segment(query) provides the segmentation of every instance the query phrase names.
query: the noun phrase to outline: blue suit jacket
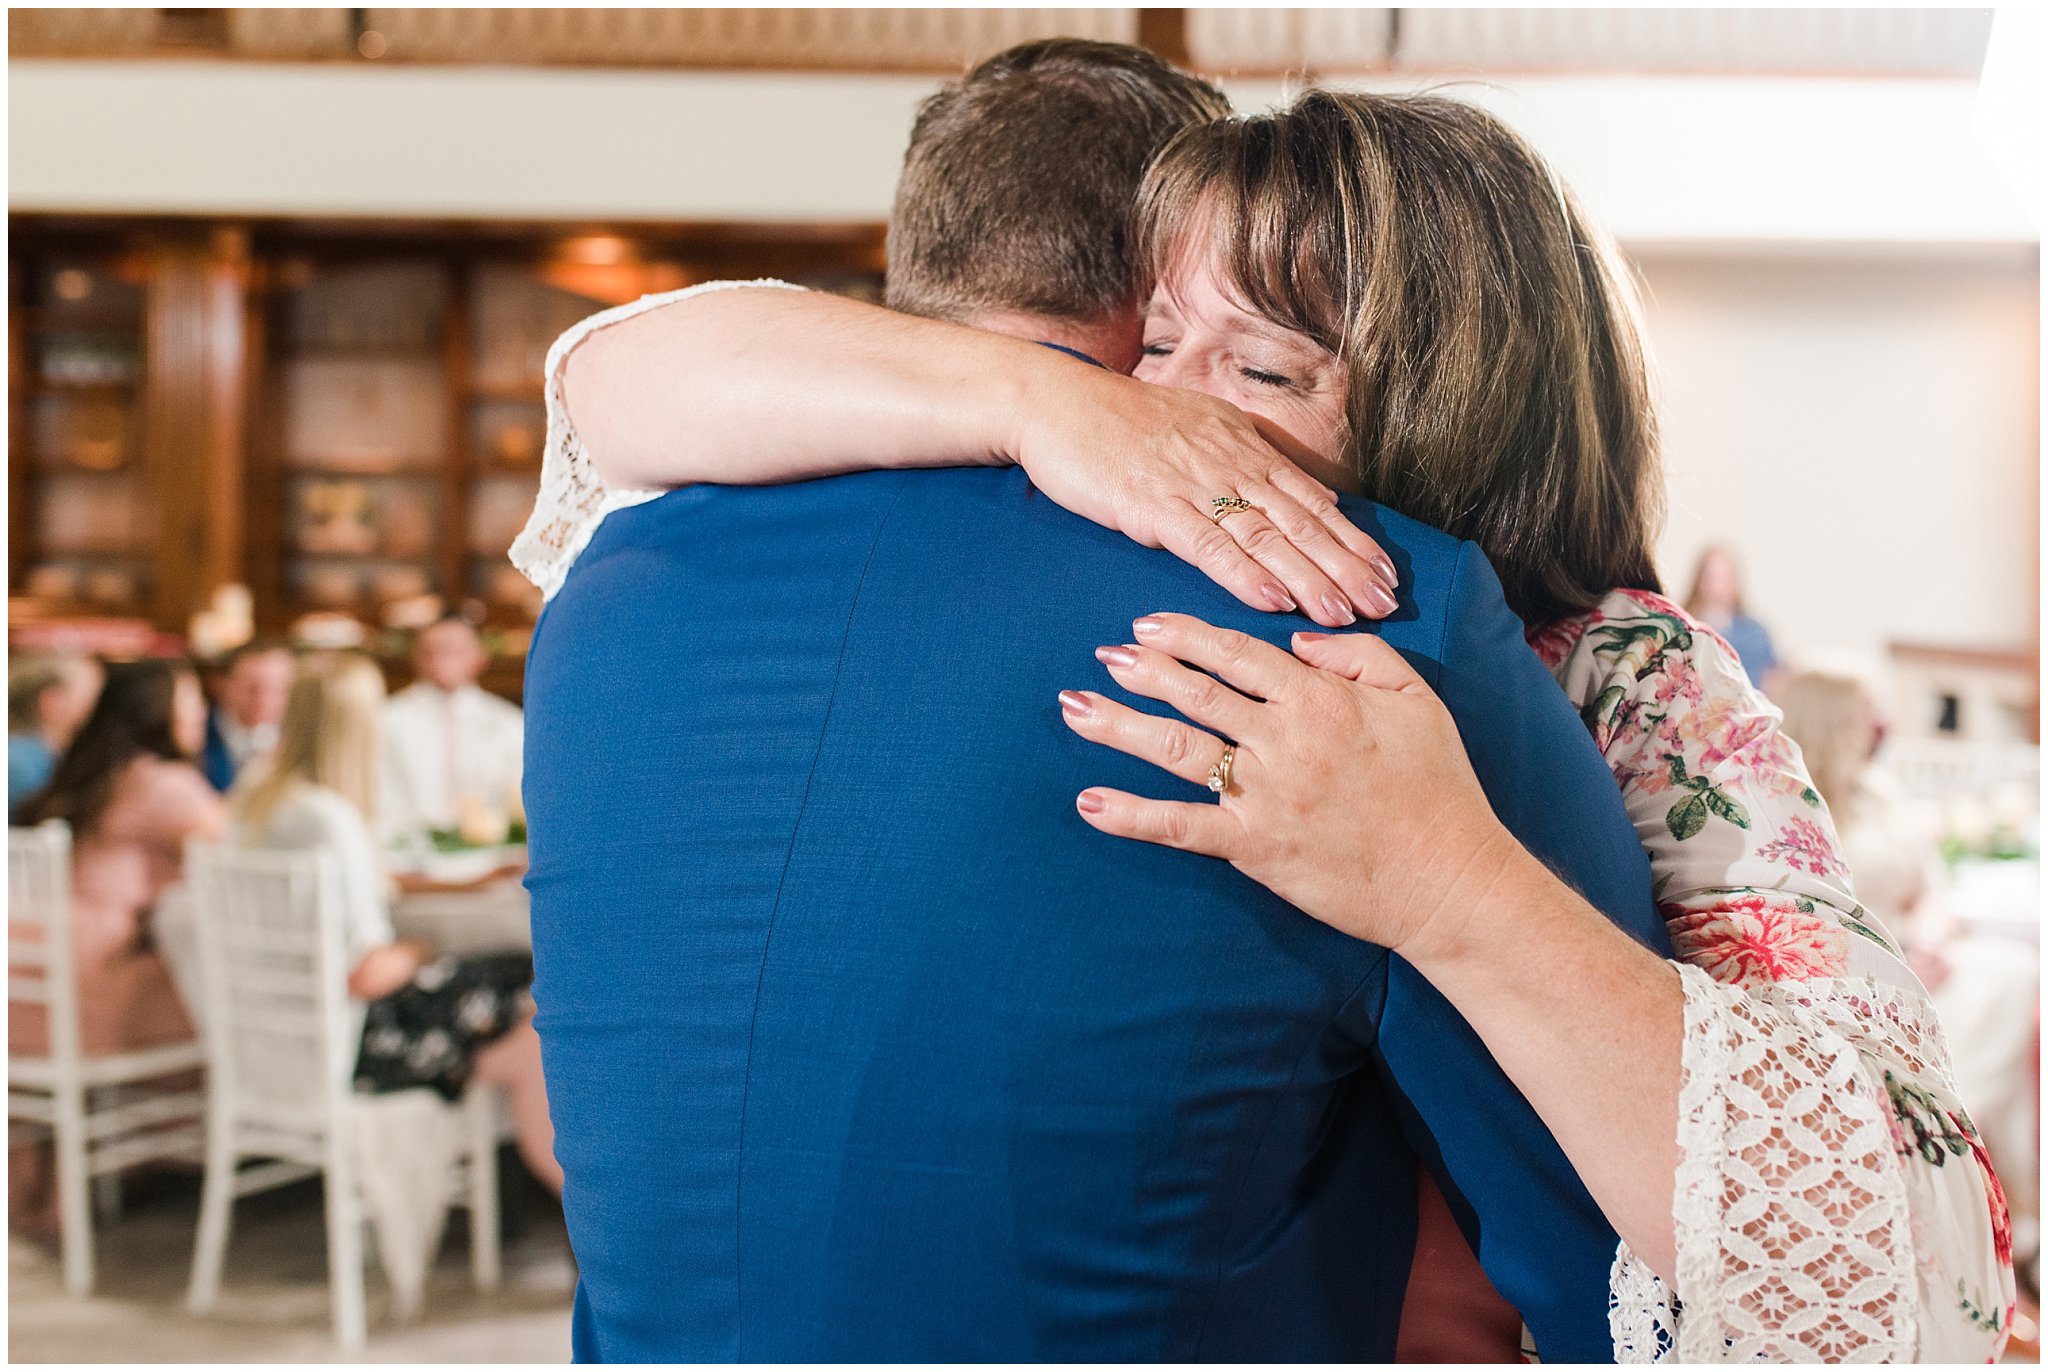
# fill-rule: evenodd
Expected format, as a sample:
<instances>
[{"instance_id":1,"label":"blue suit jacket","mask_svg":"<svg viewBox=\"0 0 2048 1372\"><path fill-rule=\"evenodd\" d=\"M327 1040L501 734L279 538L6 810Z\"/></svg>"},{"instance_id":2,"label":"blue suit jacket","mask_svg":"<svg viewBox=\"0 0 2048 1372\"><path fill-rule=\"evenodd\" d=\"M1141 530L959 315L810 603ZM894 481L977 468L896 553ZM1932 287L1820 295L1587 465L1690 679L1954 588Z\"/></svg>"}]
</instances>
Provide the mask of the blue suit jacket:
<instances>
[{"instance_id":1,"label":"blue suit jacket","mask_svg":"<svg viewBox=\"0 0 2048 1372\"><path fill-rule=\"evenodd\" d=\"M580 1281L576 1352L600 1360L1383 1360L1390 1357L1413 1246L1416 1157L1434 1167L1498 1288L1522 1310L1546 1359L1607 1359L1606 1278L1616 1240L1543 1127L1450 1006L1398 958L1315 923L1221 862L1096 834L1072 808L1087 784L1198 797L1156 769L1079 740L1060 723L1059 688L1113 689L1089 654L1144 612L1170 607L1279 641L1305 621L1244 610L1188 566L1058 510L1013 469L864 474L775 489L692 488L608 517L541 621L528 658L526 768L539 1026ZM1380 630L1449 703L1496 810L1522 839L1635 935L1663 949L1645 860L1612 780L1572 710L1531 651L1478 549L1359 501L1347 508L1399 565L1406 603Z\"/></svg>"}]
</instances>

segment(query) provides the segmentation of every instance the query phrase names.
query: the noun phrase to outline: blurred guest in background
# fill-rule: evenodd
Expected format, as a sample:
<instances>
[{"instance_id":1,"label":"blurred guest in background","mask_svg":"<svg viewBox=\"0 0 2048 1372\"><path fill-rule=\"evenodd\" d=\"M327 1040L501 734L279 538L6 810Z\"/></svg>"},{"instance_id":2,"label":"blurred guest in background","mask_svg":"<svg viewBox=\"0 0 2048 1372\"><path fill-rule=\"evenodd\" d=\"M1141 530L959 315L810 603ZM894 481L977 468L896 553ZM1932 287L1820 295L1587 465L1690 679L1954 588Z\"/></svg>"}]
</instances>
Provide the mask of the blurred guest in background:
<instances>
[{"instance_id":1,"label":"blurred guest in background","mask_svg":"<svg viewBox=\"0 0 2048 1372\"><path fill-rule=\"evenodd\" d=\"M216 690L217 702L208 719L206 742L202 762L207 779L221 792L229 791L245 767L266 757L273 748L295 670L295 660L288 646L278 640L257 638L230 652Z\"/></svg>"},{"instance_id":2,"label":"blurred guest in background","mask_svg":"<svg viewBox=\"0 0 2048 1372\"><path fill-rule=\"evenodd\" d=\"M505 841L509 816L516 811L523 743L523 717L519 708L485 691L476 684L488 661L476 630L468 620L453 612L419 632L413 651L419 680L390 699L383 715L384 773L381 822L387 837L408 836L426 829L460 829L467 840L478 845Z\"/></svg>"},{"instance_id":3,"label":"blurred guest in background","mask_svg":"<svg viewBox=\"0 0 2048 1372\"><path fill-rule=\"evenodd\" d=\"M1869 681L1853 671L1794 666L1779 673L1775 698L1837 825L1843 853L1858 898L1904 945L1908 960L1926 985L1949 1041L1960 1096L1980 1130L2013 1210L2017 1255L2024 1260L2029 1236L2038 1233L2038 1080L2040 977L2037 950L2010 937L1971 930L1943 903L1941 857L1927 825L1916 822L1901 788L1876 758L1885 732L1884 715Z\"/></svg>"},{"instance_id":4,"label":"blurred guest in background","mask_svg":"<svg viewBox=\"0 0 2048 1372\"><path fill-rule=\"evenodd\" d=\"M471 1079L502 1087L510 1101L519 1153L533 1174L557 1192L560 1187L536 1036L524 992L531 980L531 957L517 953L440 958L421 941L397 937L388 911L392 886L372 831L380 759L379 710L386 704L382 675L375 663L361 655L345 654L306 664L290 691L273 763L234 796L234 839L254 846L288 850L321 849L332 855L340 880L351 997L363 1003L362 1040L355 1071L357 1088L377 1093L426 1086L454 1101Z\"/></svg>"},{"instance_id":5,"label":"blurred guest in background","mask_svg":"<svg viewBox=\"0 0 2048 1372\"><path fill-rule=\"evenodd\" d=\"M1686 606L1687 610L1722 636L1736 651L1751 683L1766 690L1779 663L1769 631L1744 610L1740 565L1731 549L1717 544L1702 551Z\"/></svg>"},{"instance_id":6,"label":"blurred guest in background","mask_svg":"<svg viewBox=\"0 0 2048 1372\"><path fill-rule=\"evenodd\" d=\"M12 816L28 798L48 783L58 758L93 707L104 674L95 659L79 656L36 656L17 661L9 672L8 810Z\"/></svg>"},{"instance_id":7,"label":"blurred guest in background","mask_svg":"<svg viewBox=\"0 0 2048 1372\"><path fill-rule=\"evenodd\" d=\"M30 825L55 818L69 823L73 833L72 915L82 1050L92 1057L189 1040L194 1032L167 965L148 939L147 914L179 878L187 839L218 837L225 828L225 806L191 760L203 744L206 707L196 675L185 663L149 660L110 666L96 704L58 764L46 788L27 800L18 819ZM44 1154L38 1154L10 1172L10 1209L17 1226L36 1233L54 1233L56 1200ZM9 1050L38 1055L49 1052L48 1024L41 1005L14 1004L9 1015Z\"/></svg>"}]
</instances>

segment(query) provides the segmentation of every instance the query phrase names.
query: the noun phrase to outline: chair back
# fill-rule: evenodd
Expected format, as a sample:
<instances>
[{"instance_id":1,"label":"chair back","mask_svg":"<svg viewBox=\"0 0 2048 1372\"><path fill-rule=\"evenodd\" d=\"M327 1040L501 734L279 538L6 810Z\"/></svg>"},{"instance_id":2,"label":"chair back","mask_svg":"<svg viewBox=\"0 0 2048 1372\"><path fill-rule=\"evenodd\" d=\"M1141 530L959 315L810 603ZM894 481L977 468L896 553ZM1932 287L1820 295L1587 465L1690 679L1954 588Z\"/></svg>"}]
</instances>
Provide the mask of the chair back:
<instances>
[{"instance_id":1,"label":"chair back","mask_svg":"<svg viewBox=\"0 0 2048 1372\"><path fill-rule=\"evenodd\" d=\"M195 842L187 851L187 875L195 901L210 1082L217 1105L240 1124L319 1132L331 1125L350 1091L357 1044L346 990L347 966L336 871L331 856L315 850L283 852Z\"/></svg>"},{"instance_id":2,"label":"chair back","mask_svg":"<svg viewBox=\"0 0 2048 1372\"><path fill-rule=\"evenodd\" d=\"M41 1005L47 1017L49 1056L59 1063L76 1063L81 1055L74 948L71 930L71 830L63 820L50 820L32 828L10 827L8 845L8 990L10 1005Z\"/></svg>"}]
</instances>

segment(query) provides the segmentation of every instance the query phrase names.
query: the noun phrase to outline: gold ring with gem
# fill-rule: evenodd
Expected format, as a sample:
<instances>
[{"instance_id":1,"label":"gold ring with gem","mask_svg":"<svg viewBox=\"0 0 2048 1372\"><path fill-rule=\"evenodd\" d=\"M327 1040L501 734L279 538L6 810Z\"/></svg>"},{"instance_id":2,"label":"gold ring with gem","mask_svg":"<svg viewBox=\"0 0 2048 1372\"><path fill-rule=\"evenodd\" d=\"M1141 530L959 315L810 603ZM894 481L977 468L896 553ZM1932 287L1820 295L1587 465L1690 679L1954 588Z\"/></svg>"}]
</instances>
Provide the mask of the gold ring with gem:
<instances>
[{"instance_id":1,"label":"gold ring with gem","mask_svg":"<svg viewBox=\"0 0 2048 1372\"><path fill-rule=\"evenodd\" d=\"M1236 750L1233 744L1225 744L1220 758L1210 769L1206 783L1208 789L1220 796L1226 791L1230 783Z\"/></svg>"},{"instance_id":2,"label":"gold ring with gem","mask_svg":"<svg viewBox=\"0 0 2048 1372\"><path fill-rule=\"evenodd\" d=\"M1225 517L1232 514L1253 511L1256 507L1246 499L1235 495L1215 497L1211 501L1210 519L1219 525Z\"/></svg>"}]
</instances>

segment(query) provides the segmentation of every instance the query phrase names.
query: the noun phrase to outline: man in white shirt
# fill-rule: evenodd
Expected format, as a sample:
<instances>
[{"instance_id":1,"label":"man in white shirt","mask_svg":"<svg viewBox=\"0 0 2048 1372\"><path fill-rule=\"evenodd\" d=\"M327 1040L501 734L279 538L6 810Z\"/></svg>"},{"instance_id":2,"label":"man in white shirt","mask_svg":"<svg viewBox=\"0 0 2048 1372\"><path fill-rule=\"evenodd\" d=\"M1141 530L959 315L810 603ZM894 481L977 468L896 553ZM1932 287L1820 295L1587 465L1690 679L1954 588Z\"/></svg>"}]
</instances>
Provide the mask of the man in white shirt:
<instances>
[{"instance_id":1,"label":"man in white shirt","mask_svg":"<svg viewBox=\"0 0 2048 1372\"><path fill-rule=\"evenodd\" d=\"M452 612L420 632L413 648L419 680L388 700L384 716L380 820L389 839L407 839L430 829L459 828L472 843L502 842L510 816L517 813L523 743L523 717L520 709L475 685L488 660L475 629L467 620Z\"/></svg>"}]
</instances>

